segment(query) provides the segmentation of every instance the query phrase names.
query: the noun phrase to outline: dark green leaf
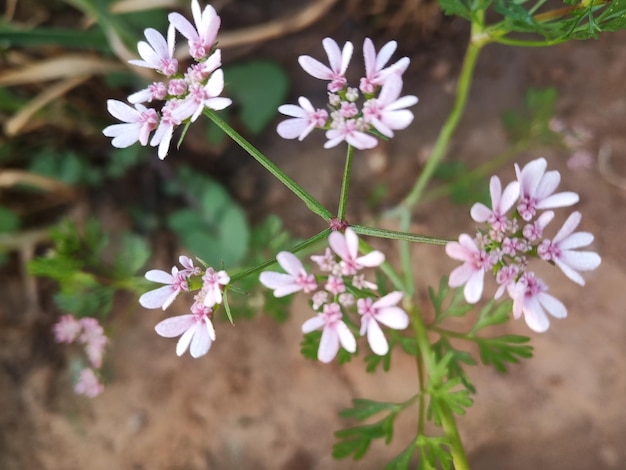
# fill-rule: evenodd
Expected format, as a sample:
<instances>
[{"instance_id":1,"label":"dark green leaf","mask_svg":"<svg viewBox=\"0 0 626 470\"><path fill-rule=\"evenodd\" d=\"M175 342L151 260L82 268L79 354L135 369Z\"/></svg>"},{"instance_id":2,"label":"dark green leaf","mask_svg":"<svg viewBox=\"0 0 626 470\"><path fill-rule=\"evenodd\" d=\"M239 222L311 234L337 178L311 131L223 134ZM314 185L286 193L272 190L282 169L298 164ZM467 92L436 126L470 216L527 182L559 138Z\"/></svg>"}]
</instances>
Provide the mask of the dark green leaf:
<instances>
[{"instance_id":1,"label":"dark green leaf","mask_svg":"<svg viewBox=\"0 0 626 470\"><path fill-rule=\"evenodd\" d=\"M506 372L507 368L507 363L518 363L520 358L528 358L532 357L532 346L526 344L531 340L527 337L514 335L507 335L493 338L475 338L479 347L481 360L486 365L493 365L498 372Z\"/></svg>"},{"instance_id":2,"label":"dark green leaf","mask_svg":"<svg viewBox=\"0 0 626 470\"><path fill-rule=\"evenodd\" d=\"M401 406L395 403L379 402L367 399L353 399L352 402L353 407L342 410L339 414L341 418L352 418L361 421L384 411L397 411L401 409Z\"/></svg>"}]
</instances>

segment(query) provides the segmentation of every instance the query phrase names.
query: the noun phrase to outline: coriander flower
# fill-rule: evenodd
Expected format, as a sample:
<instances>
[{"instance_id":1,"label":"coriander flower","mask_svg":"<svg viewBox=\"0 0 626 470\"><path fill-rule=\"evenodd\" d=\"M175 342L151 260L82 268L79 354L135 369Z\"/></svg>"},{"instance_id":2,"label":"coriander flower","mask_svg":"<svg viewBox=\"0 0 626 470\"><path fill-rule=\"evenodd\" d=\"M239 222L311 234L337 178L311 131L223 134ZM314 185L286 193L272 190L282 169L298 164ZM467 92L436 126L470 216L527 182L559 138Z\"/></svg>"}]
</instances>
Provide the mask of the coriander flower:
<instances>
[{"instance_id":1,"label":"coriander flower","mask_svg":"<svg viewBox=\"0 0 626 470\"><path fill-rule=\"evenodd\" d=\"M482 294L484 281L484 274L491 269L494 263L493 259L486 251L479 248L474 240L468 234L461 234L459 238L459 242L450 242L446 244L446 253L452 258L463 262L463 264L450 273L449 282L450 287L458 287L465 284L464 293L465 298L468 303L477 303Z\"/></svg>"},{"instance_id":2,"label":"coriander flower","mask_svg":"<svg viewBox=\"0 0 626 470\"><path fill-rule=\"evenodd\" d=\"M150 270L145 274L145 278L151 281L166 285L145 293L140 297L139 302L144 308L152 309L157 308L167 309L175 299L181 291L188 291L187 278L183 273L179 273L178 267L172 266L171 274L161 270Z\"/></svg>"},{"instance_id":3,"label":"coriander flower","mask_svg":"<svg viewBox=\"0 0 626 470\"><path fill-rule=\"evenodd\" d=\"M475 203L472 207L470 213L473 220L477 222L488 222L492 228L498 232L504 232L507 228L507 224L508 220L505 214L507 213L519 198L520 191L519 182L516 181L509 183L503 193L500 179L494 175L490 181L490 192L492 207L491 209L481 203Z\"/></svg>"},{"instance_id":4,"label":"coriander flower","mask_svg":"<svg viewBox=\"0 0 626 470\"><path fill-rule=\"evenodd\" d=\"M191 8L195 26L179 13L170 13L168 17L170 24L174 26L188 41L190 55L197 60L205 58L209 55L214 44L221 21L216 11L212 6L208 5L202 11L197 0L192 0Z\"/></svg>"},{"instance_id":5,"label":"coriander flower","mask_svg":"<svg viewBox=\"0 0 626 470\"><path fill-rule=\"evenodd\" d=\"M326 110L320 109L316 110L308 99L301 96L298 100L299 106L288 104L282 105L277 109L280 113L292 117L278 124L277 128L277 132L282 138L289 139L298 138L301 142L314 128L323 128L328 120L328 114Z\"/></svg>"},{"instance_id":6,"label":"coriander flower","mask_svg":"<svg viewBox=\"0 0 626 470\"><path fill-rule=\"evenodd\" d=\"M313 292L318 287L315 278L312 274L307 274L300 260L293 254L282 250L276 257L279 264L288 274L268 271L261 272L259 279L262 284L267 287L274 290L274 297L283 297L299 291L307 293Z\"/></svg>"},{"instance_id":7,"label":"coriander flower","mask_svg":"<svg viewBox=\"0 0 626 470\"><path fill-rule=\"evenodd\" d=\"M167 41L159 32L152 28L145 29L145 36L148 42L140 41L138 44L138 51L143 60L129 60L129 63L142 67L150 68L158 71L169 77L177 73L178 69L178 61L173 57L175 41L175 30L172 24L168 29Z\"/></svg>"},{"instance_id":8,"label":"coriander flower","mask_svg":"<svg viewBox=\"0 0 626 470\"><path fill-rule=\"evenodd\" d=\"M385 258L383 253L376 250L362 256L358 257L358 236L349 226L343 234L339 232L332 232L329 236L329 244L331 248L341 259L341 266L343 275L354 275L359 270L365 267L375 267L379 266L384 262Z\"/></svg>"},{"instance_id":9,"label":"coriander flower","mask_svg":"<svg viewBox=\"0 0 626 470\"><path fill-rule=\"evenodd\" d=\"M581 220L581 213L576 211L571 214L565 222L555 237L551 240L545 240L538 246L538 252L541 258L547 261L554 262L569 279L582 286L586 283L578 271L586 271L595 269L601 264L601 259L599 255L594 252L588 251L575 251L575 249L587 246L593 242L594 237L591 233L585 232L574 232Z\"/></svg>"},{"instance_id":10,"label":"coriander flower","mask_svg":"<svg viewBox=\"0 0 626 470\"><path fill-rule=\"evenodd\" d=\"M211 308L205 306L197 302L191 308L192 313L173 317L163 320L155 326L155 330L161 337L171 338L180 336L176 349L176 354L181 357L188 348L192 357L199 358L207 353L216 337L213 325L209 317L212 312Z\"/></svg>"},{"instance_id":11,"label":"coriander flower","mask_svg":"<svg viewBox=\"0 0 626 470\"><path fill-rule=\"evenodd\" d=\"M103 134L108 137L114 137L111 143L114 147L121 148L125 148L139 141L142 146L147 145L150 133L157 127L159 120L158 115L155 110L147 108L139 103L135 104L133 108L120 101L111 99L107 101L107 108L109 112L123 123L111 125L107 127L103 130Z\"/></svg>"},{"instance_id":12,"label":"coriander flower","mask_svg":"<svg viewBox=\"0 0 626 470\"><path fill-rule=\"evenodd\" d=\"M360 335L362 336L367 333L368 342L373 352L378 355L385 355L389 350L388 343L380 327L379 322L392 329L401 330L406 328L409 324L409 320L408 316L404 310L397 306L403 296L402 292L395 291L375 301L370 298L361 298L357 300L358 313L362 316Z\"/></svg>"},{"instance_id":13,"label":"coriander flower","mask_svg":"<svg viewBox=\"0 0 626 470\"><path fill-rule=\"evenodd\" d=\"M80 395L84 395L90 398L94 398L102 393L104 389L104 387L99 381L94 372L92 368L85 368L81 370L78 381L75 385L74 389L75 393Z\"/></svg>"},{"instance_id":14,"label":"coriander flower","mask_svg":"<svg viewBox=\"0 0 626 470\"><path fill-rule=\"evenodd\" d=\"M336 303L332 303L324 305L323 311L314 317L306 321L302 326L302 330L305 334L321 328L322 334L318 351L318 360L324 363L328 363L332 361L338 352L340 345L350 353L356 352L356 340L354 336L342 319L342 314L340 305Z\"/></svg>"},{"instance_id":15,"label":"coriander flower","mask_svg":"<svg viewBox=\"0 0 626 470\"><path fill-rule=\"evenodd\" d=\"M413 113L405 108L417 104L418 100L417 96L409 95L400 97L402 86L402 79L396 75L391 75L384 81L379 97L367 101L364 106L363 114L365 122L369 123L378 131L385 136L390 138L394 136L393 130L398 130L407 128L413 120Z\"/></svg>"},{"instance_id":16,"label":"coriander flower","mask_svg":"<svg viewBox=\"0 0 626 470\"><path fill-rule=\"evenodd\" d=\"M528 327L534 331L539 332L545 332L549 326L549 321L546 312L558 319L567 317L567 311L564 305L556 298L546 293L548 288L542 280L535 277L534 273L528 272L523 274L518 282L511 290L511 295L513 298L513 314L516 319L523 314Z\"/></svg>"},{"instance_id":17,"label":"coriander flower","mask_svg":"<svg viewBox=\"0 0 626 470\"><path fill-rule=\"evenodd\" d=\"M353 46L351 42L347 41L341 51L338 45L332 38L325 38L323 41L323 46L327 54L330 66L330 68L312 57L304 55L299 57L298 61L303 69L312 76L319 79L330 81L327 88L331 92L336 92L342 89L346 83L345 73L349 64L353 51Z\"/></svg>"}]
</instances>

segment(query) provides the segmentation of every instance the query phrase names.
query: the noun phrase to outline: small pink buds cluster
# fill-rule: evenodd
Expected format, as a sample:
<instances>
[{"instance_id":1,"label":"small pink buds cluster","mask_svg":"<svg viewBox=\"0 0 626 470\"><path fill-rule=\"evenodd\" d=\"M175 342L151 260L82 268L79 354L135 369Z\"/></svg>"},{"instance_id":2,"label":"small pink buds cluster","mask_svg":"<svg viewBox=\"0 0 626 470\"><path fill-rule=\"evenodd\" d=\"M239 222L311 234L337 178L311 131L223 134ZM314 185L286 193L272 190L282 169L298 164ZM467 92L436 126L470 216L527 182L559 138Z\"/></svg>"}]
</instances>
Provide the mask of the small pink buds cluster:
<instances>
[{"instance_id":1,"label":"small pink buds cluster","mask_svg":"<svg viewBox=\"0 0 626 470\"><path fill-rule=\"evenodd\" d=\"M349 325L354 323L344 321L349 312L357 312L361 319L360 336L367 334L369 344L374 354L385 355L390 348L379 324L393 329L405 329L409 322L407 314L398 305L404 295L400 292L393 292L382 297L376 294L376 285L366 280L360 271L364 268L380 266L384 261L384 254L376 250L360 257L358 253L358 237L351 228L347 228L344 233L332 232L329 237L329 245L324 254L311 257L323 274L317 276L307 273L299 259L291 252L280 252L277 256L277 262L287 273L265 271L260 274L260 283L273 290L276 297L282 297L300 291L312 295L311 301L312 309L318 314L301 325L305 334L322 328L322 334L318 351L318 358L321 362L328 363L337 355L340 345L350 353L356 352L356 339Z\"/></svg>"},{"instance_id":2,"label":"small pink buds cluster","mask_svg":"<svg viewBox=\"0 0 626 470\"><path fill-rule=\"evenodd\" d=\"M578 194L571 192L554 193L560 181L559 171L546 171L547 163L542 157L530 162L521 169L515 164L517 180L508 184L503 191L499 177L493 176L490 183L491 208L477 202L471 209L471 215L474 221L486 224L486 229L479 229L474 239L466 234L460 235L459 242L451 242L446 245L446 251L449 256L464 263L452 272L448 283L452 287L464 286L465 299L470 303L476 303L482 296L485 272L493 273L499 287L494 295L497 299L506 291L513 300L513 312L515 319L523 315L528 326L534 331L541 332L548 330L549 322L546 312L557 318L564 318L567 314L566 308L559 300L547 293L548 286L528 268L530 259L538 258L557 266L569 279L582 286L585 282L579 271L596 270L602 259L594 252L576 250L591 244L595 238L589 232L575 232L581 220L580 212L572 212L554 238L544 236L544 230L554 217L554 212L548 209L571 206L579 201Z\"/></svg>"},{"instance_id":3,"label":"small pink buds cluster","mask_svg":"<svg viewBox=\"0 0 626 470\"><path fill-rule=\"evenodd\" d=\"M166 309L181 292L191 292L190 285L198 284L199 290L195 295L190 314L171 317L162 321L155 326L156 333L164 337L171 338L180 336L176 349L177 356L181 356L189 348L192 357L197 358L206 354L215 340L215 330L211 320L215 306L221 304L223 299L222 289L230 282L230 278L224 270L216 271L209 266L203 271L200 267L194 266L193 261L185 256L179 256L179 262L183 269L173 266L170 273L160 270L151 270L146 273L146 279L163 284L163 286L143 294L138 301L145 308L153 309L158 308Z\"/></svg>"},{"instance_id":4,"label":"small pink buds cluster","mask_svg":"<svg viewBox=\"0 0 626 470\"><path fill-rule=\"evenodd\" d=\"M358 149L369 149L377 146L379 134L389 139L394 136L394 130L404 129L413 121L413 113L406 109L419 101L415 96L400 96L402 89L402 75L409 65L409 59L405 57L391 65L386 66L397 45L395 41L388 42L377 54L371 40L366 37L363 47L365 74L360 80L359 88L349 86L345 74L353 53L353 45L347 41L342 50L332 38L324 38L323 43L329 62L329 67L309 56L299 56L299 63L305 71L314 77L328 82L328 110L315 108L305 96L298 99L299 106L288 104L279 107L280 113L292 117L278 124L277 131L282 138L302 140L315 129L325 129L328 141L324 144L324 148L332 148L344 141Z\"/></svg>"},{"instance_id":5,"label":"small pink buds cluster","mask_svg":"<svg viewBox=\"0 0 626 470\"><path fill-rule=\"evenodd\" d=\"M221 68L221 51L215 48L215 41L221 20L212 6L207 6L202 11L197 0L192 0L192 12L195 26L178 13L171 13L168 17L170 24L166 40L158 31L151 28L145 30L146 41L138 42L138 52L143 60L130 60L131 64L155 70L163 76L163 80L155 82L144 89L130 95L127 99L134 107L116 100L108 100L108 111L123 123L109 126L102 131L106 137L113 137L112 146L120 148L125 148L139 141L141 145L158 146L158 155L162 160L166 157L175 128L183 123L195 121L206 107L215 110L222 110L231 104L231 100L220 96L224 86L224 77ZM174 57L175 35L177 30L188 40L189 52L194 61L184 72L179 70L179 63ZM160 110L146 107L145 103L160 102ZM149 135L154 131L151 139Z\"/></svg>"},{"instance_id":6,"label":"small pink buds cluster","mask_svg":"<svg viewBox=\"0 0 626 470\"><path fill-rule=\"evenodd\" d=\"M77 394L84 395L92 398L97 396L102 393L104 387L97 377L96 373L102 366L102 361L105 347L108 343L108 339L105 335L102 327L96 319L88 317L77 319L72 315L63 315L53 327L55 339L58 343L64 343L71 344L75 342L81 344L90 366L82 369L76 382L74 389Z\"/></svg>"}]
</instances>

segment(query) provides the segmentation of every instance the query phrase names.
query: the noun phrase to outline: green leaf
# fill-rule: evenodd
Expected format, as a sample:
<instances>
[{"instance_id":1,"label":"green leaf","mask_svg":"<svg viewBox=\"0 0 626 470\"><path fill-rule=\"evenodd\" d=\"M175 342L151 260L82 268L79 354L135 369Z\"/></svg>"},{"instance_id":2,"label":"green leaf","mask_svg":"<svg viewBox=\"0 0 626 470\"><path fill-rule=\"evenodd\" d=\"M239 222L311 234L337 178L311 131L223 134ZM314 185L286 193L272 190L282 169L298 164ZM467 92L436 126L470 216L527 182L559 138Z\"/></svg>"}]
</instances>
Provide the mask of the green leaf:
<instances>
[{"instance_id":1,"label":"green leaf","mask_svg":"<svg viewBox=\"0 0 626 470\"><path fill-rule=\"evenodd\" d=\"M320 331L315 331L303 335L303 338L300 344L300 348L301 353L305 358L317 361L317 355L322 332Z\"/></svg>"},{"instance_id":2,"label":"green leaf","mask_svg":"<svg viewBox=\"0 0 626 470\"><path fill-rule=\"evenodd\" d=\"M494 300L490 300L481 310L476 323L469 334L473 335L482 329L491 326L506 323L512 310L512 301L502 301L498 303Z\"/></svg>"},{"instance_id":3,"label":"green leaf","mask_svg":"<svg viewBox=\"0 0 626 470\"><path fill-rule=\"evenodd\" d=\"M388 463L384 468L384 470L408 470L411 458L415 451L417 445L414 439L410 445L406 448L397 456Z\"/></svg>"},{"instance_id":4,"label":"green leaf","mask_svg":"<svg viewBox=\"0 0 626 470\"><path fill-rule=\"evenodd\" d=\"M339 414L341 418L351 418L360 421L364 420L376 414L386 411L395 412L399 411L402 407L396 403L379 402L367 399L353 399L352 402L353 407L342 410Z\"/></svg>"},{"instance_id":5,"label":"green leaf","mask_svg":"<svg viewBox=\"0 0 626 470\"><path fill-rule=\"evenodd\" d=\"M420 453L419 470L432 470L441 468L443 470L452 470L452 458L448 449L450 447L446 436L429 436L421 434L415 441Z\"/></svg>"},{"instance_id":6,"label":"green leaf","mask_svg":"<svg viewBox=\"0 0 626 470\"><path fill-rule=\"evenodd\" d=\"M470 353L456 349L452 345L448 338L442 333L439 340L432 345L432 349L438 361L448 354L452 355L448 364L448 376L451 378L460 378L462 381L464 386L472 393L476 393L476 390L474 386L471 382L462 365L476 365L477 363Z\"/></svg>"},{"instance_id":7,"label":"green leaf","mask_svg":"<svg viewBox=\"0 0 626 470\"><path fill-rule=\"evenodd\" d=\"M138 235L130 233L125 233L121 236L120 245L116 256L115 269L119 276L131 276L137 273L138 270L146 264L151 254L151 248L145 239Z\"/></svg>"},{"instance_id":8,"label":"green leaf","mask_svg":"<svg viewBox=\"0 0 626 470\"><path fill-rule=\"evenodd\" d=\"M438 293L429 287L429 296L435 310L435 318L433 325L439 324L449 317L462 317L474 308L465 301L462 289L456 289L452 290L452 297L448 302L447 298L450 292L447 277L444 276L441 278Z\"/></svg>"},{"instance_id":9,"label":"green leaf","mask_svg":"<svg viewBox=\"0 0 626 470\"><path fill-rule=\"evenodd\" d=\"M240 107L240 119L250 132L258 135L273 120L277 113L277 108L286 100L288 83L287 76L283 69L274 63L265 61L252 61L246 63L233 65L224 67L224 72L227 90L229 95L234 97L236 102Z\"/></svg>"},{"instance_id":10,"label":"green leaf","mask_svg":"<svg viewBox=\"0 0 626 470\"><path fill-rule=\"evenodd\" d=\"M500 337L490 338L483 338L477 337L476 341L479 347L481 360L485 365L493 365L496 370L502 373L507 371L507 363L518 363L520 358L531 358L533 349L532 346L526 344L531 340L527 337L515 335L505 335Z\"/></svg>"},{"instance_id":11,"label":"green leaf","mask_svg":"<svg viewBox=\"0 0 626 470\"><path fill-rule=\"evenodd\" d=\"M345 458L352 455L353 460L359 460L365 455L370 445L372 440L377 439L384 438L386 443L389 443L392 437L393 429L393 422L395 418L396 414L391 414L382 420L372 424L362 425L342 430L335 432L335 437L341 441L333 445L333 457L337 459Z\"/></svg>"}]
</instances>

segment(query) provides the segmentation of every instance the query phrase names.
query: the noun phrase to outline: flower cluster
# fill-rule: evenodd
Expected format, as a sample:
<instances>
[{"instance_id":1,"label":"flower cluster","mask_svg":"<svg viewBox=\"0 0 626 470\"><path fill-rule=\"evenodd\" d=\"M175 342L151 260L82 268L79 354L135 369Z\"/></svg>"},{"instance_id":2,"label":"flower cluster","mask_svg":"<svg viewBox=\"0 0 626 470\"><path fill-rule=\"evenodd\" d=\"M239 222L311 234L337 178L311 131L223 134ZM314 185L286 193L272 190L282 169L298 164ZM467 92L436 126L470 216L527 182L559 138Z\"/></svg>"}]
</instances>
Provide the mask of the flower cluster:
<instances>
[{"instance_id":1,"label":"flower cluster","mask_svg":"<svg viewBox=\"0 0 626 470\"><path fill-rule=\"evenodd\" d=\"M86 317L79 320L72 315L63 315L53 327L55 339L58 343L64 343L71 344L75 342L83 345L84 352L87 357L90 367L86 367L81 370L74 389L77 394L85 395L92 398L99 395L103 390L103 385L98 379L94 370L99 370L102 366L102 361L104 349L108 342L102 327L95 318Z\"/></svg>"},{"instance_id":2,"label":"flower cluster","mask_svg":"<svg viewBox=\"0 0 626 470\"><path fill-rule=\"evenodd\" d=\"M213 7L207 6L202 11L197 0L192 0L192 10L194 25L178 13L171 13L168 17L170 25L168 29L167 39L151 27L145 30L146 41L138 42L138 51L142 60L130 60L131 64L155 70L163 76L162 80L153 83L146 88L130 95L127 99L134 107L116 100L108 100L108 111L123 123L109 126L102 131L106 137L113 137L112 145L119 148L125 148L139 141L141 145L158 146L158 155L162 160L167 155L174 129L185 122L196 120L205 108L220 110L225 108L231 104L231 100L220 96L224 86L224 77L221 68L221 51L215 48L216 35L220 26L220 18ZM177 30L188 40L189 52L194 61L185 71L181 71L177 60L174 56L175 36ZM160 102L160 110L148 107L144 103ZM151 139L150 134L155 131Z\"/></svg>"},{"instance_id":3,"label":"flower cluster","mask_svg":"<svg viewBox=\"0 0 626 470\"><path fill-rule=\"evenodd\" d=\"M360 84L358 88L348 86L346 73L353 51L353 45L347 41L342 50L332 38L324 38L323 43L329 62L329 67L309 56L299 56L299 63L305 71L314 77L328 82L328 111L324 109L316 109L306 97L299 97L298 101L299 105L287 104L279 107L280 113L292 117L278 124L277 131L282 138L303 140L314 129L324 129L328 140L323 147L331 148L345 141L357 149L370 149L378 144L377 134L389 138L394 136L393 130L405 129L413 120L413 115L407 108L417 103L419 99L412 95L400 97L402 89L402 75L409 65L409 59L405 57L388 66L386 66L397 46L396 41L390 41L377 53L371 40L366 37L363 47L365 74L360 80Z\"/></svg>"},{"instance_id":4,"label":"flower cluster","mask_svg":"<svg viewBox=\"0 0 626 470\"><path fill-rule=\"evenodd\" d=\"M382 297L376 294L376 285L366 280L360 271L364 268L380 266L384 261L384 254L379 251L373 251L360 257L358 253L358 237L351 228L347 228L344 233L332 232L329 237L329 245L324 254L310 257L324 274L317 276L307 273L299 259L291 252L280 252L277 256L277 262L287 273L265 271L260 274L260 283L273 290L276 297L282 297L300 291L312 295L311 306L318 314L301 325L304 334L323 329L318 352L318 359L325 363L331 362L338 352L340 345L350 353L356 352L356 338L345 319L349 311L356 310L361 319L360 336L367 334L369 345L374 353L380 355L388 354L389 347L379 323L393 329L405 329L409 322L407 314L398 305L404 295L400 292L393 292Z\"/></svg>"},{"instance_id":5,"label":"flower cluster","mask_svg":"<svg viewBox=\"0 0 626 470\"><path fill-rule=\"evenodd\" d=\"M173 266L170 273L160 270L151 270L146 273L146 279L163 284L163 286L143 294L138 301L145 308L151 309L160 308L164 310L169 307L180 292L188 292L193 290L190 285L199 284L199 290L195 295L190 314L171 317L162 321L155 326L155 330L160 336L171 338L180 336L176 349L177 356L181 356L189 348L192 357L197 358L206 354L215 340L215 331L211 319L215 306L222 303L222 289L230 282L230 278L224 270L216 271L208 266L204 271L199 267L194 265L192 260L185 256L179 256L179 262L183 269Z\"/></svg>"},{"instance_id":6,"label":"flower cluster","mask_svg":"<svg viewBox=\"0 0 626 470\"><path fill-rule=\"evenodd\" d=\"M516 319L523 315L527 324L533 331L542 332L548 329L549 321L546 312L557 318L564 318L567 314L566 308L559 300L547 293L548 286L527 267L531 258L538 258L557 266L569 279L582 286L585 282L579 271L596 270L602 259L594 252L576 250L592 244L594 236L587 232L575 232L581 220L580 212L572 212L554 238L544 236L544 230L554 217L552 209L571 206L579 200L578 194L571 192L554 193L560 181L559 171L546 171L547 161L541 158L530 162L521 169L515 164L517 180L510 183L502 190L500 179L494 175L490 181L491 208L477 202L471 209L471 215L474 221L486 224L486 229L479 229L474 239L466 234L460 235L458 242L447 243L446 251L449 256L464 263L451 273L448 284L452 287L464 286L465 299L471 303L477 302L482 295L485 272L493 273L499 287L495 294L496 299L506 291L513 301L513 314Z\"/></svg>"}]
</instances>

